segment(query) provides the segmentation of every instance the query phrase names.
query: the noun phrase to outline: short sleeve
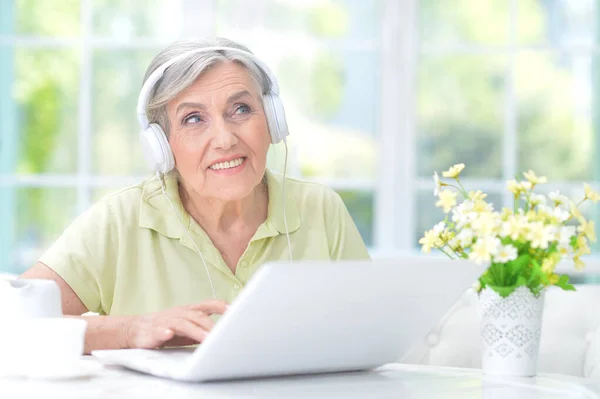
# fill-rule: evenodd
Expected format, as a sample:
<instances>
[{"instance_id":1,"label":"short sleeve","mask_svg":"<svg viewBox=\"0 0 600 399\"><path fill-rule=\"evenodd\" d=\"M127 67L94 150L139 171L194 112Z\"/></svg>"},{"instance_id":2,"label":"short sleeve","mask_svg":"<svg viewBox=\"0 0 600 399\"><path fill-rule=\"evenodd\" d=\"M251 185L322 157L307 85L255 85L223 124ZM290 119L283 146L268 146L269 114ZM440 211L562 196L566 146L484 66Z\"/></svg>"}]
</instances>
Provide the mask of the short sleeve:
<instances>
[{"instance_id":1,"label":"short sleeve","mask_svg":"<svg viewBox=\"0 0 600 399\"><path fill-rule=\"evenodd\" d=\"M336 192L332 191L328 199L326 221L327 225L330 254L331 260L353 260L370 259L369 254L362 238L353 220L340 196Z\"/></svg>"},{"instance_id":2,"label":"short sleeve","mask_svg":"<svg viewBox=\"0 0 600 399\"><path fill-rule=\"evenodd\" d=\"M100 202L78 217L74 221L42 256L39 261L54 270L73 290L89 311L104 314L110 309L114 290L114 269L116 254L116 228L113 215L107 202Z\"/></svg>"}]
</instances>

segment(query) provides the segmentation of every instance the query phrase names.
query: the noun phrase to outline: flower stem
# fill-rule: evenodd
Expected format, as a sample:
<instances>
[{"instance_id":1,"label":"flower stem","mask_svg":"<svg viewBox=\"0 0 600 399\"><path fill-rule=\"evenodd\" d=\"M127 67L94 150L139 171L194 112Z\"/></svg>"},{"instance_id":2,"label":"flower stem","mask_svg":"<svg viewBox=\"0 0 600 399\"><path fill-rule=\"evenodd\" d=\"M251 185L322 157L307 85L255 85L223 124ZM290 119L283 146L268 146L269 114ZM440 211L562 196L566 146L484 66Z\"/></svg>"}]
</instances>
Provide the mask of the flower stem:
<instances>
[{"instance_id":1,"label":"flower stem","mask_svg":"<svg viewBox=\"0 0 600 399\"><path fill-rule=\"evenodd\" d=\"M441 251L447 256L451 259L454 259L450 254L445 251L443 247L437 246L435 247L437 248Z\"/></svg>"},{"instance_id":2,"label":"flower stem","mask_svg":"<svg viewBox=\"0 0 600 399\"><path fill-rule=\"evenodd\" d=\"M457 177L456 176L456 180L459 185L463 195L466 199L468 196L468 195L464 187L460 181L461 180Z\"/></svg>"}]
</instances>

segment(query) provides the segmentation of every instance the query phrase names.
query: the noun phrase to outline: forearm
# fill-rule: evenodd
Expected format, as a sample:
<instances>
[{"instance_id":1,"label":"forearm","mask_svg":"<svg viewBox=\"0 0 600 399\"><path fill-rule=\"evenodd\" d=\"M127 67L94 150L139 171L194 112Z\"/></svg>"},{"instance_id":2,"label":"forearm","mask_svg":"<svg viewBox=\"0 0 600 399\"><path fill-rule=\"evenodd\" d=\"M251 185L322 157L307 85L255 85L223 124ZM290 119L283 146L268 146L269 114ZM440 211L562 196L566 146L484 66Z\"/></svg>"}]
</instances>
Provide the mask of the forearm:
<instances>
[{"instance_id":1,"label":"forearm","mask_svg":"<svg viewBox=\"0 0 600 399\"><path fill-rule=\"evenodd\" d=\"M81 318L87 321L87 327L85 337L84 353L87 354L94 350L107 349L125 349L130 347L129 343L128 334L130 324L135 316L66 316Z\"/></svg>"}]
</instances>

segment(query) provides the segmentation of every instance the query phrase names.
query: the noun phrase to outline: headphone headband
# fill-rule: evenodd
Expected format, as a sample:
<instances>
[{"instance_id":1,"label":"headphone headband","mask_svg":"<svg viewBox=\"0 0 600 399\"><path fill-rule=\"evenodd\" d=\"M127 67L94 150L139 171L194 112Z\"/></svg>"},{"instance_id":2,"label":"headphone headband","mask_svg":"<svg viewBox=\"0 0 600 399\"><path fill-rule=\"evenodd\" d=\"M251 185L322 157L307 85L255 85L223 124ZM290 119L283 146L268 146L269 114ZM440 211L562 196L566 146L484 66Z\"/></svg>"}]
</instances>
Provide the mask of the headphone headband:
<instances>
[{"instance_id":1,"label":"headphone headband","mask_svg":"<svg viewBox=\"0 0 600 399\"><path fill-rule=\"evenodd\" d=\"M215 51L228 51L242 53L251 59L269 78L271 85L270 92L279 96L279 89L276 77L268 66L253 54L247 51L230 47L215 46L195 49L185 52L167 61L154 70L146 80L143 85L138 98L137 107L137 113L138 121L144 130L150 125L146 113L146 109L150 94L155 85L163 75L166 69L175 63L194 54Z\"/></svg>"}]
</instances>

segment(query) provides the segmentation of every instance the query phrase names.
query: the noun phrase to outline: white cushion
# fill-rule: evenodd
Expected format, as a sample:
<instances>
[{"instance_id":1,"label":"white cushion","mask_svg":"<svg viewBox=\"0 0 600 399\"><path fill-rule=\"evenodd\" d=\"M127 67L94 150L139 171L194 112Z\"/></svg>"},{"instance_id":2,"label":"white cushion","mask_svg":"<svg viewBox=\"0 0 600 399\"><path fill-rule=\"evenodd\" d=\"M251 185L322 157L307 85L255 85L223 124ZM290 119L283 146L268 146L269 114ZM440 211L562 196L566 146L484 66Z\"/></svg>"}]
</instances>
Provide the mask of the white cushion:
<instances>
[{"instance_id":1,"label":"white cushion","mask_svg":"<svg viewBox=\"0 0 600 399\"><path fill-rule=\"evenodd\" d=\"M0 272L0 279L10 279L8 280L16 279L18 276L14 274L6 273L4 273Z\"/></svg>"},{"instance_id":2,"label":"white cushion","mask_svg":"<svg viewBox=\"0 0 600 399\"><path fill-rule=\"evenodd\" d=\"M600 301L600 285L579 285L576 292L566 292L554 287L546 292L539 363L539 372L557 373L578 376L600 375L600 332L597 331L600 325L600 314L597 310L597 305ZM481 367L480 315L479 302L476 294L470 289L460 299L432 332L414 346L406 357L400 360L406 363L477 368Z\"/></svg>"}]
</instances>

